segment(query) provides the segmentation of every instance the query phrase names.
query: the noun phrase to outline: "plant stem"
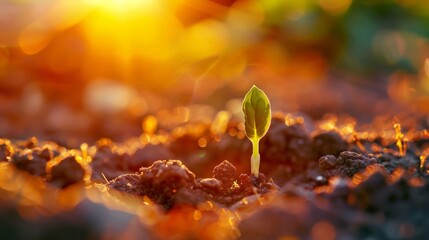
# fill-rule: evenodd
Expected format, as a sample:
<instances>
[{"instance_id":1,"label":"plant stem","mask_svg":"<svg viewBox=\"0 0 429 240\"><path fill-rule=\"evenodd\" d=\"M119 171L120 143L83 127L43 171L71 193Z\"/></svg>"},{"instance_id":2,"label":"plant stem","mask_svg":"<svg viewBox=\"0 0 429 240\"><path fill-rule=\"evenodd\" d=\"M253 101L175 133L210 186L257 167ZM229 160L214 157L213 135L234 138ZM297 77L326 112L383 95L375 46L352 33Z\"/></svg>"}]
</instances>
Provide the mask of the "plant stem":
<instances>
[{"instance_id":1,"label":"plant stem","mask_svg":"<svg viewBox=\"0 0 429 240\"><path fill-rule=\"evenodd\" d=\"M253 149L253 153L251 159L251 174L254 174L257 178L259 174L260 159L259 150L259 139L256 138L251 140Z\"/></svg>"}]
</instances>

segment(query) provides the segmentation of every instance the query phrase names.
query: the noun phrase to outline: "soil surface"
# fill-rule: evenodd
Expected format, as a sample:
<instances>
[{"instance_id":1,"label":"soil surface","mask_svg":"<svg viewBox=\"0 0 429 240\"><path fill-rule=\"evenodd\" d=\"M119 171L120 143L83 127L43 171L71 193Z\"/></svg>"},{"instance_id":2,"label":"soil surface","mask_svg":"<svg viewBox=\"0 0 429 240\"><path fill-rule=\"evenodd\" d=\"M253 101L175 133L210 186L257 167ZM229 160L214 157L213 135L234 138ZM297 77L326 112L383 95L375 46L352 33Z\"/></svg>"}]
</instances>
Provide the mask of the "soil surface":
<instances>
[{"instance_id":1,"label":"soil surface","mask_svg":"<svg viewBox=\"0 0 429 240\"><path fill-rule=\"evenodd\" d=\"M267 135L260 141L261 171L258 176L249 175L251 147L239 122L229 121L224 134L212 134L209 125L202 125L202 130L197 133L191 131L176 135L166 129L151 135L146 134L123 142L101 139L92 145L83 144L77 149L54 142L32 138L22 141L7 139L0 139L0 194L0 222L0 235L16 239L53 239L64 228L66 232L80 232L69 239L94 239L110 234L108 239L142 236L146 239L391 239L425 239L429 232L429 191L427 151L429 144L429 136L416 131L425 127L414 124L406 140L394 129L378 131L374 128L358 131L336 127L325 129L316 123L288 122L283 117L275 116ZM20 232L18 225L28 229L28 234Z\"/></svg>"}]
</instances>

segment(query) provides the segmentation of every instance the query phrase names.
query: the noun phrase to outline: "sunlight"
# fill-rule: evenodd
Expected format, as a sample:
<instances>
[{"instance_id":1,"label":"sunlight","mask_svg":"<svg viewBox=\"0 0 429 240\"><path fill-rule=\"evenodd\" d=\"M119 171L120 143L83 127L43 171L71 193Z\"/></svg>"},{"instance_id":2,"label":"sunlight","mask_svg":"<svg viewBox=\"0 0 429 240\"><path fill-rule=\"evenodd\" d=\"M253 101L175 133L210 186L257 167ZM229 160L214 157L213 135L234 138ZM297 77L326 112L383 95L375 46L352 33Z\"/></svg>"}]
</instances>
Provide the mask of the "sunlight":
<instances>
[{"instance_id":1,"label":"sunlight","mask_svg":"<svg viewBox=\"0 0 429 240\"><path fill-rule=\"evenodd\" d=\"M88 1L93 3L93 4L113 13L122 14L127 12L131 12L139 10L142 8L146 8L150 9L155 8L160 6L162 1L150 0L88 0Z\"/></svg>"},{"instance_id":2,"label":"sunlight","mask_svg":"<svg viewBox=\"0 0 429 240\"><path fill-rule=\"evenodd\" d=\"M151 80L156 77L161 78L159 71L153 70L155 67L148 65L164 64L163 66L170 64L171 60L177 55L177 40L181 38L183 28L175 16L172 7L162 1L147 0L143 1L131 0L124 1L118 0L111 0L107 1L98 1L94 12L82 23L85 40L90 51L88 64L85 65L84 73L88 76L91 77L101 73L110 72L113 78L120 79L127 82L139 82L143 84L155 85L163 88L169 84L167 76L165 81L157 81L156 84ZM136 71L144 72L144 76L135 75Z\"/></svg>"}]
</instances>

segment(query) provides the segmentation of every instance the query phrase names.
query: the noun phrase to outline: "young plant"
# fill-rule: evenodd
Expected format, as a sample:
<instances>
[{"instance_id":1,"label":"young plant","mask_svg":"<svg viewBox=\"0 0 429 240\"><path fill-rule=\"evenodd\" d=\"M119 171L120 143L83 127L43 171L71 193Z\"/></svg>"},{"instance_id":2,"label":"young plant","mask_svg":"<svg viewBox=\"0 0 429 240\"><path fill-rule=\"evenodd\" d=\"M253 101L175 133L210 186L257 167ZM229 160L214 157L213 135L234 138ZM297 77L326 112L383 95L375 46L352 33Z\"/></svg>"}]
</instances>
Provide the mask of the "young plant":
<instances>
[{"instance_id":1,"label":"young plant","mask_svg":"<svg viewBox=\"0 0 429 240\"><path fill-rule=\"evenodd\" d=\"M245 132L247 136L252 143L253 151L251 158L251 173L258 177L259 171L260 162L259 147L259 142L262 137L266 134L270 126L271 122L271 112L270 101L262 90L253 85L253 86L245 96L243 101L242 108L244 113L245 121Z\"/></svg>"}]
</instances>

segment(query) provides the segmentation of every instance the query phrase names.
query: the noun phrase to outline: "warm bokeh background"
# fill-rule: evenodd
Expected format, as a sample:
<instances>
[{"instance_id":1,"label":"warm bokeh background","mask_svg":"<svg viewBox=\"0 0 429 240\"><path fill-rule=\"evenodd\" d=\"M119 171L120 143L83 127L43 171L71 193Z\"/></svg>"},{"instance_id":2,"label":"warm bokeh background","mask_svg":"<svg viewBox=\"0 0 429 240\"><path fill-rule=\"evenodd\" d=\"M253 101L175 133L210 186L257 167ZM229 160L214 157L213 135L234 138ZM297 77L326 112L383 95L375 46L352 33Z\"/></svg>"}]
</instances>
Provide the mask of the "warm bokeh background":
<instances>
[{"instance_id":1,"label":"warm bokeh background","mask_svg":"<svg viewBox=\"0 0 429 240\"><path fill-rule=\"evenodd\" d=\"M241 99L252 84L256 84L266 91L275 110L298 113L317 119L328 113L349 114L361 121L371 120L376 114L399 111L429 112L429 35L429 2L424 0L211 0L4 0L0 2L0 137L25 138L33 135L72 145L105 137L121 140L141 133L143 120L151 114L157 117L159 126L168 128L172 118L177 122L213 120L217 110L228 109L234 118L240 116Z\"/></svg>"}]
</instances>

